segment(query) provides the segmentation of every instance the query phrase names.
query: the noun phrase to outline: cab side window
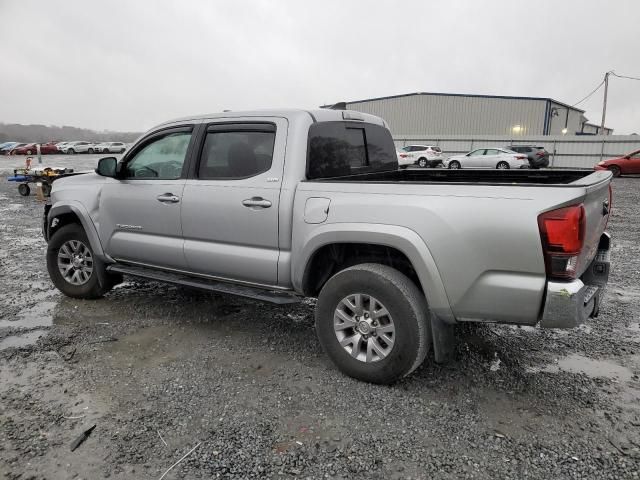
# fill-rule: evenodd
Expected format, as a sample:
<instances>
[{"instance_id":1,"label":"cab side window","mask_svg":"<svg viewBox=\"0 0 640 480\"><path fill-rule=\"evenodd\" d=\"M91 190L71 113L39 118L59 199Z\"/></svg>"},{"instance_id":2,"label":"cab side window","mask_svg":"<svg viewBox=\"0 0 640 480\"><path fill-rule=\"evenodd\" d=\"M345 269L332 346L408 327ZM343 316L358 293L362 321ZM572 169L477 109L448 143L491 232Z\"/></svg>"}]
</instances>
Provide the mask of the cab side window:
<instances>
[{"instance_id":1,"label":"cab side window","mask_svg":"<svg viewBox=\"0 0 640 480\"><path fill-rule=\"evenodd\" d=\"M254 130L235 130L231 127L227 130L214 129L207 132L198 169L198 179L225 179L229 180L249 178L270 170L272 164L275 138L275 129L270 125L264 127L264 131L259 131L259 126Z\"/></svg>"},{"instance_id":2,"label":"cab side window","mask_svg":"<svg viewBox=\"0 0 640 480\"><path fill-rule=\"evenodd\" d=\"M136 153L132 159L126 163L124 175L126 179L177 179L181 177L184 163L191 138L192 132L179 132L169 133L153 140Z\"/></svg>"}]
</instances>

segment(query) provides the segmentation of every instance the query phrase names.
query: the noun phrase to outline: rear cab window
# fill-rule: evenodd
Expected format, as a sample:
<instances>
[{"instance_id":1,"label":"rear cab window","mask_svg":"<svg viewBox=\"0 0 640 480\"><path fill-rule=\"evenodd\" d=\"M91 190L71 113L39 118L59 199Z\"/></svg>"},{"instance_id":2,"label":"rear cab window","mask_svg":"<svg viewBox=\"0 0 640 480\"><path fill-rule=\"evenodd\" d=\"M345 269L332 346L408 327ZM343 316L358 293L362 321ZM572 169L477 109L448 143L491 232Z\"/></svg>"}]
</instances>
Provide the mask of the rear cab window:
<instances>
[{"instance_id":1,"label":"rear cab window","mask_svg":"<svg viewBox=\"0 0 640 480\"><path fill-rule=\"evenodd\" d=\"M307 158L307 179L316 179L336 177L362 173L367 173L383 171L395 171L398 167L395 146L390 133L386 128L373 124L337 121L316 123L312 125L309 130Z\"/></svg>"}]
</instances>

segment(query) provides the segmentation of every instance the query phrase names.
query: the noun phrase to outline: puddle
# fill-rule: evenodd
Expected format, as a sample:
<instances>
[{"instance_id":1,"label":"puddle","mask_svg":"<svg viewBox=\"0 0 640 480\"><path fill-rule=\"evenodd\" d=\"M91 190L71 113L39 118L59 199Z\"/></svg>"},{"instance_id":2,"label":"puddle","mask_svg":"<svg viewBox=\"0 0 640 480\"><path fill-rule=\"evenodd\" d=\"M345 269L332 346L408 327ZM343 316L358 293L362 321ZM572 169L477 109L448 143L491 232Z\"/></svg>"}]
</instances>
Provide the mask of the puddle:
<instances>
[{"instance_id":1,"label":"puddle","mask_svg":"<svg viewBox=\"0 0 640 480\"><path fill-rule=\"evenodd\" d=\"M18 348L35 344L37 340L48 332L45 330L34 330L23 334L10 336L0 340L0 350L15 347L13 348Z\"/></svg>"},{"instance_id":2,"label":"puddle","mask_svg":"<svg viewBox=\"0 0 640 480\"><path fill-rule=\"evenodd\" d=\"M612 362L605 360L596 360L576 354L573 354L566 357L559 359L558 362L547 366L543 368L533 368L529 369L530 373L546 372L547 373L557 373L561 371L580 374L584 374L592 378L598 377L611 378L620 381L627 381L631 379L633 375L632 371L627 368Z\"/></svg>"},{"instance_id":3,"label":"puddle","mask_svg":"<svg viewBox=\"0 0 640 480\"><path fill-rule=\"evenodd\" d=\"M53 318L52 311L57 304L57 302L47 301L39 303L17 315L15 320L0 320L0 328L6 328L10 327L17 328L29 328L49 326L53 325Z\"/></svg>"}]
</instances>

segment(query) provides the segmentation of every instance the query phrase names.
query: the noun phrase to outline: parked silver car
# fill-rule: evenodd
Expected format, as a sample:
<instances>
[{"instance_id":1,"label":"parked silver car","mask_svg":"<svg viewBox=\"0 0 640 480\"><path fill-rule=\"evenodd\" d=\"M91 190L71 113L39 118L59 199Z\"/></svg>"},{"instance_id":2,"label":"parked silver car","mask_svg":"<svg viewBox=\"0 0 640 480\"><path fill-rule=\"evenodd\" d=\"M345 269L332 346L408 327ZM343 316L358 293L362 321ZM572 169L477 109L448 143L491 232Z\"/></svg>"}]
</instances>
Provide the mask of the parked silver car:
<instances>
[{"instance_id":1,"label":"parked silver car","mask_svg":"<svg viewBox=\"0 0 640 480\"><path fill-rule=\"evenodd\" d=\"M126 149L126 145L122 142L103 142L95 145L94 148L96 153L123 153Z\"/></svg>"},{"instance_id":2,"label":"parked silver car","mask_svg":"<svg viewBox=\"0 0 640 480\"><path fill-rule=\"evenodd\" d=\"M443 161L443 165L447 168L451 169L470 168L512 169L528 168L529 164L526 155L502 148L480 148L463 155L452 156Z\"/></svg>"}]
</instances>

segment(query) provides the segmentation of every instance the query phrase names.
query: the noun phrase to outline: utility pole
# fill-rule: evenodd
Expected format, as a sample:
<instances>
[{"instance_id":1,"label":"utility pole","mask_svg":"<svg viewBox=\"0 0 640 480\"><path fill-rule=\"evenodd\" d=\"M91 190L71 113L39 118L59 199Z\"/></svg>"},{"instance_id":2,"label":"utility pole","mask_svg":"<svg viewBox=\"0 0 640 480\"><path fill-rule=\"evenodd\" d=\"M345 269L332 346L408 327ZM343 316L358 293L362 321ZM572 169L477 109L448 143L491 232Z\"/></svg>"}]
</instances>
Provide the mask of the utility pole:
<instances>
[{"instance_id":1,"label":"utility pole","mask_svg":"<svg viewBox=\"0 0 640 480\"><path fill-rule=\"evenodd\" d=\"M608 79L611 72L609 71L605 73L604 82L605 83L604 94L602 113L602 117L600 129L600 133L601 135L605 135L605 122L607 102L608 86Z\"/></svg>"}]
</instances>

